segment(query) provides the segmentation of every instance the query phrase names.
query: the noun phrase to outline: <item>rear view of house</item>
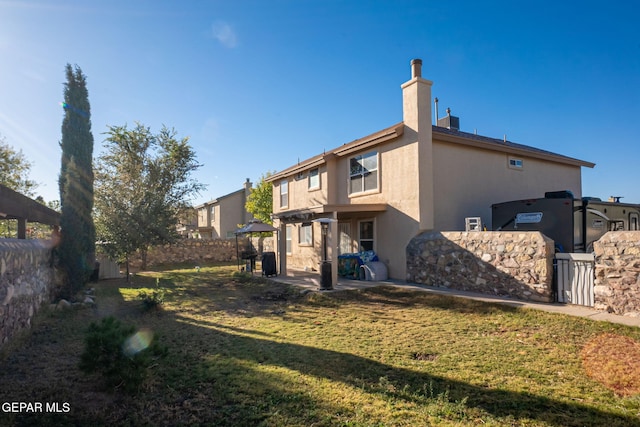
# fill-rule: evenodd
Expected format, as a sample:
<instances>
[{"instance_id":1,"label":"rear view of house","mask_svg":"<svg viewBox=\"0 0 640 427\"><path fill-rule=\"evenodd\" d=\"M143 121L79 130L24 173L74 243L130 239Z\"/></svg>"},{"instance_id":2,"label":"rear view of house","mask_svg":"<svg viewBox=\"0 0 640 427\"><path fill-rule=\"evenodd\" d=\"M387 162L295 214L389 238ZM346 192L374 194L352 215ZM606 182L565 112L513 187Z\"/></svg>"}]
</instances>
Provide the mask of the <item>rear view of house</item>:
<instances>
[{"instance_id":1,"label":"rear view of house","mask_svg":"<svg viewBox=\"0 0 640 427\"><path fill-rule=\"evenodd\" d=\"M422 77L422 60L411 60L411 79L402 85L402 120L369 135L313 157L272 175L267 180L273 184L273 205L274 225L280 228L281 271L286 274L287 269L318 269L323 257L321 224L315 220L328 217L327 258L335 262L341 254L370 251L387 267L389 278L406 280L406 248L412 238L425 231L464 230L466 217L479 217L483 224L490 224L492 204L502 201L534 197L552 188L569 189L579 198L581 194L581 168L595 166L588 162L500 139L486 137L459 131L459 119L449 115L433 124L431 88L433 83ZM338 268L332 268L333 284L337 281Z\"/></svg>"}]
</instances>

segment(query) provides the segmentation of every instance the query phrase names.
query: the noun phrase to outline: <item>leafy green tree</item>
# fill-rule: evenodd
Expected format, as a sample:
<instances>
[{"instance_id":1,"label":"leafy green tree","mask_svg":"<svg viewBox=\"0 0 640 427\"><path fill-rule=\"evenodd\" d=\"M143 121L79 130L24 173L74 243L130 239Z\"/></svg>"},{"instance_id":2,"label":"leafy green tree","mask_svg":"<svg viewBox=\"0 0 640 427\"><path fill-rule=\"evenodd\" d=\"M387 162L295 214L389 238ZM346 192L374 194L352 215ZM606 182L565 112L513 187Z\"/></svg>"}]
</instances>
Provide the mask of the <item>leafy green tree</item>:
<instances>
[{"instance_id":1,"label":"leafy green tree","mask_svg":"<svg viewBox=\"0 0 640 427\"><path fill-rule=\"evenodd\" d=\"M28 197L33 197L35 188L39 185L34 181L29 179L28 176L32 165L26 158L21 150L17 151L9 144L4 137L0 135L0 184L5 186ZM13 219L0 219L0 236L9 238L13 238L17 237L17 220Z\"/></svg>"},{"instance_id":2,"label":"leafy green tree","mask_svg":"<svg viewBox=\"0 0 640 427\"><path fill-rule=\"evenodd\" d=\"M265 223L272 224L271 216L273 212L273 205L272 196L273 192L272 188L272 184L266 181L272 174L272 172L266 172L260 179L256 186L251 191L245 204L245 209L253 215L257 219Z\"/></svg>"},{"instance_id":3,"label":"leafy green tree","mask_svg":"<svg viewBox=\"0 0 640 427\"><path fill-rule=\"evenodd\" d=\"M64 116L62 124L62 139L60 144L62 151L59 181L61 216L60 220L61 230L61 242L59 248L59 264L67 272L68 291L71 296L85 284L94 268L95 252L95 230L92 214L94 200L93 183L94 179L92 160L94 139L91 132L90 107L86 82L86 77L78 66L73 67L67 63L66 68L66 80L64 91Z\"/></svg>"},{"instance_id":4,"label":"leafy green tree","mask_svg":"<svg viewBox=\"0 0 640 427\"><path fill-rule=\"evenodd\" d=\"M149 128L137 123L135 128L129 130L126 126L110 126L103 153L96 161L96 220L98 236L103 248L110 256L126 262L135 251L139 252L142 260L142 267L146 269L146 255L149 246L174 242L179 236L176 229L180 215L188 205L188 199L206 187L192 179L190 174L202 166L196 162L196 155L188 143L188 138L177 139L175 130L164 128L155 136Z\"/></svg>"},{"instance_id":5,"label":"leafy green tree","mask_svg":"<svg viewBox=\"0 0 640 427\"><path fill-rule=\"evenodd\" d=\"M36 182L28 178L32 165L25 157L21 150L17 151L7 143L4 137L0 135L0 184L4 185L9 188L28 197L34 197L34 190L39 186Z\"/></svg>"}]
</instances>

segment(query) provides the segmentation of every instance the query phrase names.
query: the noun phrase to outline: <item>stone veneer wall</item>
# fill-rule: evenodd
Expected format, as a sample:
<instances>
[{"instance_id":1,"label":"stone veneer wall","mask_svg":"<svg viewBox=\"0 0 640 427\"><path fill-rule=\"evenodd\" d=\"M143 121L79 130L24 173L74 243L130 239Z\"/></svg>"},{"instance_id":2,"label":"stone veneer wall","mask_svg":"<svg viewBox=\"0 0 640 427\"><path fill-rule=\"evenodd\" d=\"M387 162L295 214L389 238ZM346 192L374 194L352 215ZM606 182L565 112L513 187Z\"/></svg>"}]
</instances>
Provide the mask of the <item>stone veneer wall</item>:
<instances>
[{"instance_id":1,"label":"stone veneer wall","mask_svg":"<svg viewBox=\"0 0 640 427\"><path fill-rule=\"evenodd\" d=\"M595 309L604 310L620 315L640 316L640 231L616 231L607 233L596 242L594 242L595 262Z\"/></svg>"},{"instance_id":2,"label":"stone veneer wall","mask_svg":"<svg viewBox=\"0 0 640 427\"><path fill-rule=\"evenodd\" d=\"M158 265L176 263L193 263L195 264L207 262L229 262L236 261L236 239L184 239L174 244L152 247L147 254L147 267ZM273 251L272 237L263 238L253 237L251 243L256 251L260 252ZM247 249L249 245L249 239L245 238L238 238L238 244L240 252ZM133 258L130 262L130 266L134 269L140 268L141 262L140 258Z\"/></svg>"},{"instance_id":3,"label":"stone veneer wall","mask_svg":"<svg viewBox=\"0 0 640 427\"><path fill-rule=\"evenodd\" d=\"M427 232L414 237L407 247L407 281L422 284L497 295L504 295L523 300L543 302L553 302L553 270L554 242L539 232Z\"/></svg>"},{"instance_id":4,"label":"stone veneer wall","mask_svg":"<svg viewBox=\"0 0 640 427\"><path fill-rule=\"evenodd\" d=\"M50 302L53 296L55 279L55 273L52 263L51 246L40 240L0 239L0 347L7 343L12 337L22 330L30 327L33 317L43 304Z\"/></svg>"}]
</instances>

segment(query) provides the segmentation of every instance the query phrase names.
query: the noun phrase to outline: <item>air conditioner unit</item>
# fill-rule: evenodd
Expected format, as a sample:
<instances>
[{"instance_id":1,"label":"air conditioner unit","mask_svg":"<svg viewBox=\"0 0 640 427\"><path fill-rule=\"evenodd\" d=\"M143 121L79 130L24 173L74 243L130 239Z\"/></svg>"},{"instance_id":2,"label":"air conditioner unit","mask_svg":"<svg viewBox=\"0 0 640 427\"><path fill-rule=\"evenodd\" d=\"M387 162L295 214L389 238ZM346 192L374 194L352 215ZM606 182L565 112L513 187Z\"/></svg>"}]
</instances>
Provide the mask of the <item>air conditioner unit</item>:
<instances>
[{"instance_id":1,"label":"air conditioner unit","mask_svg":"<svg viewBox=\"0 0 640 427\"><path fill-rule=\"evenodd\" d=\"M482 222L480 217L468 217L466 218L465 219L465 230L468 231L482 231Z\"/></svg>"}]
</instances>

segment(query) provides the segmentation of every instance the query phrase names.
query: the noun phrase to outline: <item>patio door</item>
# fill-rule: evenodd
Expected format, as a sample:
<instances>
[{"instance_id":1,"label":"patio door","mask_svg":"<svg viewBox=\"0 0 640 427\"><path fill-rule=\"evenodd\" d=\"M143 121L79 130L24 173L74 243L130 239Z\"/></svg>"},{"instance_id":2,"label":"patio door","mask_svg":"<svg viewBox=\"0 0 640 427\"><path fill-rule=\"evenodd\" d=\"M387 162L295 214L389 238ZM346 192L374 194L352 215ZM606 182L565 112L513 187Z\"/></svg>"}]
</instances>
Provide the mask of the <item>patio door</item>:
<instances>
[{"instance_id":1,"label":"patio door","mask_svg":"<svg viewBox=\"0 0 640 427\"><path fill-rule=\"evenodd\" d=\"M352 253L351 225L350 223L338 223L339 241L339 255L345 254Z\"/></svg>"}]
</instances>

